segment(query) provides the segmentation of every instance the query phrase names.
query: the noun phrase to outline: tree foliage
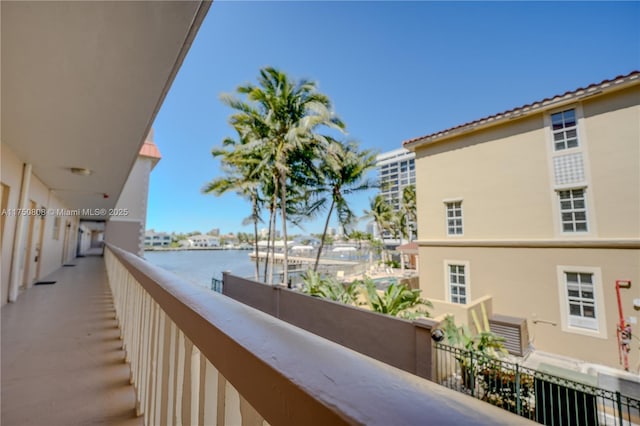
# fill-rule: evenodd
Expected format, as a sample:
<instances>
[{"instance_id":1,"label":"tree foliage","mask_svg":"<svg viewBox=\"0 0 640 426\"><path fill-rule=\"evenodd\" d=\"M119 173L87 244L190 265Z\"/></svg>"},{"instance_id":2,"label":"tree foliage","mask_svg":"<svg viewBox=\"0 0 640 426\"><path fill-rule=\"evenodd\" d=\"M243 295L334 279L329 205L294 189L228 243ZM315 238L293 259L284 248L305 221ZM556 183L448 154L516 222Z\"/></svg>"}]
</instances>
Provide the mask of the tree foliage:
<instances>
[{"instance_id":1,"label":"tree foliage","mask_svg":"<svg viewBox=\"0 0 640 426\"><path fill-rule=\"evenodd\" d=\"M431 302L420 297L421 289L411 289L405 284L391 284L382 292L378 291L372 279L366 277L363 282L367 304L373 311L408 319L412 319L420 317L430 317L429 312L424 308L432 307Z\"/></svg>"},{"instance_id":2,"label":"tree foliage","mask_svg":"<svg viewBox=\"0 0 640 426\"><path fill-rule=\"evenodd\" d=\"M237 134L236 138L227 138L222 141L222 147L212 150L213 156L220 159L223 174L206 185L203 192L218 195L233 191L250 201L252 209L247 221L254 224L255 249L258 254L257 224L262 220L263 211L268 211L268 232L264 281L273 283L273 261L275 254L276 218L279 214L283 240L287 241L287 223L301 226L304 221L326 212L327 218L322 240L324 245L328 221L335 210L341 224L350 222L355 217L346 200L348 194L369 188L373 185L365 179L366 172L374 166L375 155L368 150L361 151L355 142L342 142L328 135L332 130L343 131L346 125L334 114L330 99L318 91L316 83L306 79L293 80L285 73L272 67L265 67L259 71L257 82L239 86L233 95L223 95L221 101L233 110L228 121ZM283 282L288 280L288 250L284 249ZM256 277L260 273L256 265Z\"/></svg>"},{"instance_id":3,"label":"tree foliage","mask_svg":"<svg viewBox=\"0 0 640 426\"><path fill-rule=\"evenodd\" d=\"M303 277L303 283L302 292L312 296L322 298L353 305L357 304L357 300L359 292L359 283L352 283L346 286L334 279L336 278L324 276L312 270L308 270Z\"/></svg>"},{"instance_id":4,"label":"tree foliage","mask_svg":"<svg viewBox=\"0 0 640 426\"><path fill-rule=\"evenodd\" d=\"M325 277L313 271L308 271L303 277L302 292L315 297L323 298L347 304L359 306L365 305L372 311L401 318L412 319L431 316L425 308L433 307L431 302L420 297L421 289L411 289L405 284L390 284L383 292L377 289L373 280L367 277L362 280L357 280L347 285L341 283L332 277Z\"/></svg>"}]
</instances>

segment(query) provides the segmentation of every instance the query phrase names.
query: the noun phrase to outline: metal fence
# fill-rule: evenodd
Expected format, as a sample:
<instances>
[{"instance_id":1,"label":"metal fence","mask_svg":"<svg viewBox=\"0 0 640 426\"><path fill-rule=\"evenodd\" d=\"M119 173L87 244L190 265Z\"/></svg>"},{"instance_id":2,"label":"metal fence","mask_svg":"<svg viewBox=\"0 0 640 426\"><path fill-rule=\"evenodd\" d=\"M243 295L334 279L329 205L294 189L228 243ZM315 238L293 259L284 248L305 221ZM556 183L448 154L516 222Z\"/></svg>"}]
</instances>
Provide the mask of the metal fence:
<instances>
[{"instance_id":1,"label":"metal fence","mask_svg":"<svg viewBox=\"0 0 640 426\"><path fill-rule=\"evenodd\" d=\"M472 396L519 415L546 425L608 425L623 426L640 425L640 400L624 395L619 392L596 387L542 372L475 352L437 343L435 347L436 351L436 366L434 380L447 387Z\"/></svg>"},{"instance_id":2,"label":"metal fence","mask_svg":"<svg viewBox=\"0 0 640 426\"><path fill-rule=\"evenodd\" d=\"M223 292L223 280L221 279L212 278L211 283L211 290L212 290L216 292L221 293Z\"/></svg>"}]
</instances>

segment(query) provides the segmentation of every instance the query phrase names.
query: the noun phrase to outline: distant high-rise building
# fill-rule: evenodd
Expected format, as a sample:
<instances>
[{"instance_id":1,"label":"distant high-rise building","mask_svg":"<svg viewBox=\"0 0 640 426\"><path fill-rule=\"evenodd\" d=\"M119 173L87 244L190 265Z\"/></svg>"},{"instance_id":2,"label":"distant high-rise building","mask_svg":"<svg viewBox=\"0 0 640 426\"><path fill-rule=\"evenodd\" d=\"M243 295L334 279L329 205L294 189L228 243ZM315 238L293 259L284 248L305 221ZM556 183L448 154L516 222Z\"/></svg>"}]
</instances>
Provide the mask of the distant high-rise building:
<instances>
[{"instance_id":1,"label":"distant high-rise building","mask_svg":"<svg viewBox=\"0 0 640 426\"><path fill-rule=\"evenodd\" d=\"M402 204L402 196L404 188L408 186L415 186L416 179L415 174L415 153L402 148L394 150L378 155L376 159L380 186L380 193L388 204L390 204L395 212L399 211ZM389 231L384 231L381 236L385 239L393 238ZM413 223L409 225L415 234L416 226Z\"/></svg>"},{"instance_id":2,"label":"distant high-rise building","mask_svg":"<svg viewBox=\"0 0 640 426\"><path fill-rule=\"evenodd\" d=\"M409 151L403 148L384 153L377 156L377 165L379 180L381 187L380 193L391 206L397 211L401 208L402 192L405 187L411 185L415 186L415 153Z\"/></svg>"},{"instance_id":3,"label":"distant high-rise building","mask_svg":"<svg viewBox=\"0 0 640 426\"><path fill-rule=\"evenodd\" d=\"M377 228L377 227L374 221L370 221L366 226L366 233L370 234L374 237L377 238L379 235Z\"/></svg>"}]
</instances>

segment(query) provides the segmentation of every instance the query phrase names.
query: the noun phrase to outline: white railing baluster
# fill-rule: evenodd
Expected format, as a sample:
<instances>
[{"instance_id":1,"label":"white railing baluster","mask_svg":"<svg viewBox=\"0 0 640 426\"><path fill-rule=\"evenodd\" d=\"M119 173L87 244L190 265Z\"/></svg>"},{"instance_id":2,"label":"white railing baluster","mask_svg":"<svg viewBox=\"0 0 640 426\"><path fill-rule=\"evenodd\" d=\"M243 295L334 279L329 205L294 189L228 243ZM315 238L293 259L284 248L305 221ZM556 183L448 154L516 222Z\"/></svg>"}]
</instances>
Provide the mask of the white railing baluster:
<instances>
[{"instance_id":1,"label":"white railing baluster","mask_svg":"<svg viewBox=\"0 0 640 426\"><path fill-rule=\"evenodd\" d=\"M134 295L134 314L132 317L133 326L130 338L131 352L131 381L137 391L138 358L140 345L139 343L140 321L142 313L142 305L141 292L142 290L139 286L135 288Z\"/></svg>"},{"instance_id":2,"label":"white railing baluster","mask_svg":"<svg viewBox=\"0 0 640 426\"><path fill-rule=\"evenodd\" d=\"M165 355L166 317L165 313L160 309L158 309L158 325L156 355L157 357L155 373L155 388L153 406L153 416L156 424L163 424L161 420L162 414L161 408L163 403L163 394L166 374L165 367L166 361L164 355Z\"/></svg>"},{"instance_id":3,"label":"white railing baluster","mask_svg":"<svg viewBox=\"0 0 640 426\"><path fill-rule=\"evenodd\" d=\"M209 361L205 359L204 377L205 385L204 387L203 408L204 413L202 425L213 425L217 424L218 394L218 371Z\"/></svg>"},{"instance_id":4,"label":"white railing baluster","mask_svg":"<svg viewBox=\"0 0 640 426\"><path fill-rule=\"evenodd\" d=\"M146 404L149 386L148 384L150 365L150 352L151 330L151 322L152 300L148 293L144 292L143 296L145 300L143 333L142 337L143 347L140 368L141 366L140 394L142 414L146 415Z\"/></svg>"},{"instance_id":5,"label":"white railing baluster","mask_svg":"<svg viewBox=\"0 0 640 426\"><path fill-rule=\"evenodd\" d=\"M141 293L141 303L140 322L138 344L139 344L138 357L138 368L136 380L138 392L138 415L142 415L144 412L144 404L143 404L145 393L144 379L145 377L146 349L147 321L148 301L145 293Z\"/></svg>"},{"instance_id":6,"label":"white railing baluster","mask_svg":"<svg viewBox=\"0 0 640 426\"><path fill-rule=\"evenodd\" d=\"M189 424L194 425L200 424L199 419L200 382L200 371L201 359L200 361L201 354L200 350L194 345L192 345L192 350L190 366L191 374L191 393L190 397L191 401L190 413L191 415Z\"/></svg>"},{"instance_id":7,"label":"white railing baluster","mask_svg":"<svg viewBox=\"0 0 640 426\"><path fill-rule=\"evenodd\" d=\"M192 355L194 347L191 341L185 336L184 341L184 357L183 380L181 404L181 421L183 425L191 425L191 405L192 392L191 381Z\"/></svg>"},{"instance_id":8,"label":"white railing baluster","mask_svg":"<svg viewBox=\"0 0 640 426\"><path fill-rule=\"evenodd\" d=\"M168 354L169 357L168 368L169 373L167 383L167 405L166 414L167 422L162 424L174 424L174 418L175 398L177 378L176 377L176 370L177 358L176 354L177 348L177 328L174 322L170 320Z\"/></svg>"},{"instance_id":9,"label":"white railing baluster","mask_svg":"<svg viewBox=\"0 0 640 426\"><path fill-rule=\"evenodd\" d=\"M240 396L237 390L226 380L225 389L224 418L224 425L242 425L242 419L240 407Z\"/></svg>"},{"instance_id":10,"label":"white railing baluster","mask_svg":"<svg viewBox=\"0 0 640 426\"><path fill-rule=\"evenodd\" d=\"M182 426L182 406L185 360L185 342L184 335L181 330L178 329L176 346L177 360L175 367L176 375L176 380L174 406L174 420L173 424L177 426Z\"/></svg>"},{"instance_id":11,"label":"white railing baluster","mask_svg":"<svg viewBox=\"0 0 640 426\"><path fill-rule=\"evenodd\" d=\"M157 318L159 309L154 301L152 301L150 312L149 340L147 382L147 395L145 399L145 409L147 424L154 425L154 406L153 404L155 396L155 382L157 359L157 329L158 323Z\"/></svg>"},{"instance_id":12,"label":"white railing baluster","mask_svg":"<svg viewBox=\"0 0 640 426\"><path fill-rule=\"evenodd\" d=\"M205 355L200 351L199 362L199 375L198 400L198 410L197 425L204 425L205 400L206 374L206 364L207 360Z\"/></svg>"}]
</instances>

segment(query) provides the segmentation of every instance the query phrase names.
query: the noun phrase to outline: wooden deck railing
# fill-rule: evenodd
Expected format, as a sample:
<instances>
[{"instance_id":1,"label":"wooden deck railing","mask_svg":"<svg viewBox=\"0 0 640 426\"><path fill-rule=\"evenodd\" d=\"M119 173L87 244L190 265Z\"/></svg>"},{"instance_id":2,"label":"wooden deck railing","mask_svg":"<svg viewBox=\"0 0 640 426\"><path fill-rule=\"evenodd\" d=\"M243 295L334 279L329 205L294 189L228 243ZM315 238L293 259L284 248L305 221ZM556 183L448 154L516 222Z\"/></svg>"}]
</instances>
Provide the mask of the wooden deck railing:
<instances>
[{"instance_id":1,"label":"wooden deck railing","mask_svg":"<svg viewBox=\"0 0 640 426\"><path fill-rule=\"evenodd\" d=\"M127 361L131 367L131 380L137 396L137 410L148 425L312 425L365 424L369 425L476 424L487 425L524 423L526 420L367 357L223 296L192 284L125 251L109 246L105 252L105 259Z\"/></svg>"}]
</instances>

